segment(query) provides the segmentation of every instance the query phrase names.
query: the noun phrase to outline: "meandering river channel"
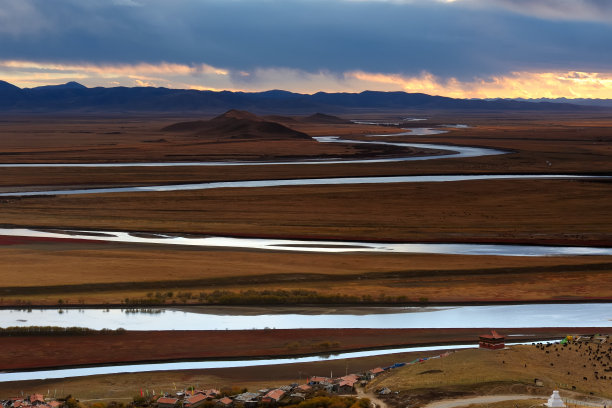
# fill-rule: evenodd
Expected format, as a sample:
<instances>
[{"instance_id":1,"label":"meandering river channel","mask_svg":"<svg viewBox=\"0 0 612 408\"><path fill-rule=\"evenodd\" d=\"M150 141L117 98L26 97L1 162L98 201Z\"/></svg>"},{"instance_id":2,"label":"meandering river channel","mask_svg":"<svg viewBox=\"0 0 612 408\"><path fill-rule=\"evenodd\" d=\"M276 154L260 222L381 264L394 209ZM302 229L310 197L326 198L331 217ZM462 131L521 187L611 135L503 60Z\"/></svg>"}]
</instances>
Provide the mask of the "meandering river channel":
<instances>
[{"instance_id":1,"label":"meandering river channel","mask_svg":"<svg viewBox=\"0 0 612 408\"><path fill-rule=\"evenodd\" d=\"M305 311L286 309L281 314L272 309L249 313L232 308L198 309L161 309L146 313L135 313L118 309L46 310L0 310L0 326L46 326L102 328L136 330L225 330L277 328L441 328L488 327L510 327L606 327L612 322L612 305L604 303L556 304L406 308L369 309L366 313L329 313L328 309ZM138 243L252 248L266 250L334 252L384 252L522 256L577 255L612 255L612 248L566 247L519 245L382 243L356 242L283 240L185 236L104 231L38 230L18 228L2 228L0 235L80 239ZM283 186L377 183L436 182L469 181L489 179L578 179L592 176L574 175L471 175L364 177L220 182L153 186L6 192L0 196L18 196L142 192ZM432 155L351 160L315 160L264 162L83 163L60 163L0 164L0 167L150 167L177 166L243 166L266 165L378 163L472 157L506 154L501 150L473 147L381 141L346 140L331 136L315 138L321 143L366 143L439 150L445 153ZM234 361L209 361L115 366L9 373L0 373L0 382L48 378L58 378L127 372L236 367L318 361L321 357ZM416 351L473 347L468 345L449 345L442 347L423 347L343 353L328 358L348 358ZM434 135L445 131L424 129L381 136Z\"/></svg>"},{"instance_id":2,"label":"meandering river channel","mask_svg":"<svg viewBox=\"0 0 612 408\"><path fill-rule=\"evenodd\" d=\"M134 232L71 230L50 229L40 230L17 228L0 228L0 235L60 239L77 239L97 241L148 244L167 245L180 245L206 247L224 247L253 249L273 251L326 252L338 253L357 252L384 253L417 253L471 255L524 256L581 256L612 255L612 248L596 247L528 245L482 244L460 243L394 243L304 240L252 238L225 237L215 236L188 236Z\"/></svg>"}]
</instances>

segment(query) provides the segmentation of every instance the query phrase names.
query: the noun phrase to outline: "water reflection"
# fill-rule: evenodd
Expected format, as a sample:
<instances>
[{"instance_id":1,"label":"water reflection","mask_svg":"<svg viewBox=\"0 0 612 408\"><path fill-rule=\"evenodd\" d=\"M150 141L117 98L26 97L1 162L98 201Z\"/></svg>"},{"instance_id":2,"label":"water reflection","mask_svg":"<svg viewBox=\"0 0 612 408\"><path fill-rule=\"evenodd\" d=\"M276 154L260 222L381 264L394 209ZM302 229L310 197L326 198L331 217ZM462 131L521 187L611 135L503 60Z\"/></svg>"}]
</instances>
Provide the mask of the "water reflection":
<instances>
[{"instance_id":1,"label":"water reflection","mask_svg":"<svg viewBox=\"0 0 612 408\"><path fill-rule=\"evenodd\" d=\"M38 326L83 327L99 330L103 329L150 330L243 330L272 328L279 329L324 328L475 328L503 326L509 328L542 327L608 327L612 318L612 303L579 303L575 304L531 304L445 307L394 307L380 308L334 309L319 307L308 308L302 307L201 307L138 309L58 309L35 309L29 313L24 310L0 310L1 327L18 326Z\"/></svg>"},{"instance_id":2,"label":"water reflection","mask_svg":"<svg viewBox=\"0 0 612 408\"><path fill-rule=\"evenodd\" d=\"M326 241L227 237L166 235L160 238L152 234L145 235L140 233L118 232L104 232L100 234L93 234L89 231L75 230L35 230L19 228L0 228L0 235L11 236L69 239L80 239L94 241L171 245L178 245L208 247L226 247L256 249L260 250L341 253L353 252L396 253L418 253L474 255L515 256L562 256L566 255L581 256L612 255L612 248L529 245L481 244L447 243L392 243Z\"/></svg>"}]
</instances>

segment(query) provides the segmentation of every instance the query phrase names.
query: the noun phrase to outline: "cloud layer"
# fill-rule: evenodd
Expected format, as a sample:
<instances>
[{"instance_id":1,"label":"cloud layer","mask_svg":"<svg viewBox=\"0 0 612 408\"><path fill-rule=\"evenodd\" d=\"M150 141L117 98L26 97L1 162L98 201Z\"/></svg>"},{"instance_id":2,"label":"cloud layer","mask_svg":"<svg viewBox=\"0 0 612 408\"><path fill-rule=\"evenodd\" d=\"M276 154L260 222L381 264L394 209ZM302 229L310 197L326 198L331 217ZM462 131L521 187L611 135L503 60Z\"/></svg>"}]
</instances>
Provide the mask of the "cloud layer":
<instances>
[{"instance_id":1,"label":"cloud layer","mask_svg":"<svg viewBox=\"0 0 612 408\"><path fill-rule=\"evenodd\" d=\"M358 91L364 88L386 90L418 90L436 94L494 96L504 92L560 96L583 92L580 96L605 92L612 64L609 40L612 36L612 4L603 0L201 0L87 0L19 0L0 0L0 42L2 46L0 78L25 86L62 82L67 79L79 80L87 85L149 85L206 89L234 89L257 90L276 88L300 91ZM590 85L564 78L572 72L582 72L595 81Z\"/></svg>"}]
</instances>

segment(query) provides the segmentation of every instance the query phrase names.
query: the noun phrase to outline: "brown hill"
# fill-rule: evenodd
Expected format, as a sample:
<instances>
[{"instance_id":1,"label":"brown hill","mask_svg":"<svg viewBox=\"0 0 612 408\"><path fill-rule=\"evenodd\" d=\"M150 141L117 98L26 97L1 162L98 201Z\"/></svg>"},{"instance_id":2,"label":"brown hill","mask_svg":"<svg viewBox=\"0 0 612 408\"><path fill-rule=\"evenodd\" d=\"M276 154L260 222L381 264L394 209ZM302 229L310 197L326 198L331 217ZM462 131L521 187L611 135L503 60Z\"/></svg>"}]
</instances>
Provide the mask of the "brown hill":
<instances>
[{"instance_id":1,"label":"brown hill","mask_svg":"<svg viewBox=\"0 0 612 408\"><path fill-rule=\"evenodd\" d=\"M315 113L315 114L305 117L300 120L303 122L309 123L330 124L345 124L352 123L349 121L336 116L319 113Z\"/></svg>"},{"instance_id":2,"label":"brown hill","mask_svg":"<svg viewBox=\"0 0 612 408\"><path fill-rule=\"evenodd\" d=\"M311 139L307 134L289 128L279 123L266 120L247 111L231 110L208 121L199 121L181 122L170 125L162 129L162 131L175 132L192 132L198 136L207 137L239 139L258 139L275 140L298 139Z\"/></svg>"}]
</instances>

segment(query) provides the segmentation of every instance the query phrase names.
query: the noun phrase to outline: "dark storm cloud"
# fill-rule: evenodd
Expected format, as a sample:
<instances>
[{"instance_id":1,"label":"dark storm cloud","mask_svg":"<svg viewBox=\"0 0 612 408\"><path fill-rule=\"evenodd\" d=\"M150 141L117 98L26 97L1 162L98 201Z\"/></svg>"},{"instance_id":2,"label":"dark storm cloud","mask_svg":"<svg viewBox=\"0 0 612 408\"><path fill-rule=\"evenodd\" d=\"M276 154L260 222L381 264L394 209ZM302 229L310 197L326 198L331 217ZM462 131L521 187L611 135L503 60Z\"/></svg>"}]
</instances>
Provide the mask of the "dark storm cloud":
<instances>
[{"instance_id":1,"label":"dark storm cloud","mask_svg":"<svg viewBox=\"0 0 612 408\"><path fill-rule=\"evenodd\" d=\"M523 70L607 70L612 62L609 41L612 36L612 25L598 21L571 21L554 16L574 3L582 4L592 13L603 15L610 14L608 3L603 1L558 1L494 0L487 2L468 0L449 3L434 1L254 0L54 0L0 0L0 41L3 59L90 63L155 63L163 61L187 64L203 63L238 71L269 67L282 67L314 72L322 70L333 72L360 70L375 72L391 72L413 75L425 71L444 77L464 78Z\"/></svg>"}]
</instances>

